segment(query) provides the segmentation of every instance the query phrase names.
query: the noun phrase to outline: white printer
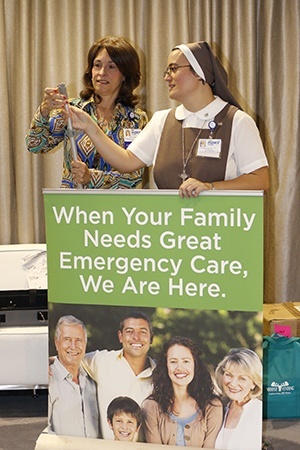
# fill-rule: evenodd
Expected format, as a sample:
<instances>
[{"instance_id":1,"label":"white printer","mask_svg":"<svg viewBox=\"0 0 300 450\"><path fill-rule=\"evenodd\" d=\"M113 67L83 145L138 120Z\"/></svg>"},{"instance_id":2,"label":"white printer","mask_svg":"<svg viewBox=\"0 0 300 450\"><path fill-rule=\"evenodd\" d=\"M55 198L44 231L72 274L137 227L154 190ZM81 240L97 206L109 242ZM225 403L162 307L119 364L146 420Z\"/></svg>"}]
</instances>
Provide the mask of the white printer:
<instances>
[{"instance_id":1,"label":"white printer","mask_svg":"<svg viewBox=\"0 0 300 450\"><path fill-rule=\"evenodd\" d=\"M23 244L19 245L0 245L0 353L1 357L0 390L17 389L40 389L48 387L48 319L47 296L47 269L46 244Z\"/></svg>"}]
</instances>

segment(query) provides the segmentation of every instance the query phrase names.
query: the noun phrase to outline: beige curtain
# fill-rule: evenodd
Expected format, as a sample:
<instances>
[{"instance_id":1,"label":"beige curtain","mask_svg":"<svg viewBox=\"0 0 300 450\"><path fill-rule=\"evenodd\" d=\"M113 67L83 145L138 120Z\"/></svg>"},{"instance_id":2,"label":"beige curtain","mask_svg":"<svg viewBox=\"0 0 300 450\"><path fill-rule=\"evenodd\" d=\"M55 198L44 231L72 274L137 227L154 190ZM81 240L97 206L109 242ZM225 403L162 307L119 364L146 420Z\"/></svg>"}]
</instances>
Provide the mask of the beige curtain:
<instances>
[{"instance_id":1,"label":"beige curtain","mask_svg":"<svg viewBox=\"0 0 300 450\"><path fill-rule=\"evenodd\" d=\"M134 44L141 58L143 75L140 91L143 106L151 117L156 110L172 106L162 78L168 54L174 45L195 40L205 40L209 42L228 71L231 88L242 107L257 121L271 166L271 188L266 197L265 256L265 302L300 301L300 240L298 236L300 214L299 201L300 194L299 163L299 138L300 0L0 0L0 41L1 105L0 113L1 133L0 150L1 154L0 177L0 244L29 243L45 243L42 188L59 187L62 158L61 148L50 155L32 155L27 152L24 139L29 123L43 96L43 88L66 82L70 96L77 96L82 87L81 81L89 47L95 40L106 35L123 35Z\"/></svg>"}]
</instances>

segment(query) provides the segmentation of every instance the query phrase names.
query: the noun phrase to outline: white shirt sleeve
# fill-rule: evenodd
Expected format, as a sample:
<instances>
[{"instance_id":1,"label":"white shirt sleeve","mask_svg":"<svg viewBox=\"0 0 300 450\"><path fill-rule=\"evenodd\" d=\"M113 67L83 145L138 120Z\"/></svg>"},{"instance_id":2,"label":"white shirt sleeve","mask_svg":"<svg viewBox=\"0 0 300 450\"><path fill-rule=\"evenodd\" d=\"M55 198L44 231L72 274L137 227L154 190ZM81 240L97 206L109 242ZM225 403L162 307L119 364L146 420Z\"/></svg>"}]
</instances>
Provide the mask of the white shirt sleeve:
<instances>
[{"instance_id":1,"label":"white shirt sleeve","mask_svg":"<svg viewBox=\"0 0 300 450\"><path fill-rule=\"evenodd\" d=\"M156 112L146 126L131 144L129 145L127 150L129 150L149 167L154 163L158 149L162 132L166 118L170 110L163 110Z\"/></svg>"},{"instance_id":2,"label":"white shirt sleeve","mask_svg":"<svg viewBox=\"0 0 300 450\"><path fill-rule=\"evenodd\" d=\"M268 162L264 150L260 135L257 127L251 116L242 111L238 110L234 116L227 166L225 179L232 179L244 174L246 174L265 166L268 166Z\"/></svg>"}]
</instances>

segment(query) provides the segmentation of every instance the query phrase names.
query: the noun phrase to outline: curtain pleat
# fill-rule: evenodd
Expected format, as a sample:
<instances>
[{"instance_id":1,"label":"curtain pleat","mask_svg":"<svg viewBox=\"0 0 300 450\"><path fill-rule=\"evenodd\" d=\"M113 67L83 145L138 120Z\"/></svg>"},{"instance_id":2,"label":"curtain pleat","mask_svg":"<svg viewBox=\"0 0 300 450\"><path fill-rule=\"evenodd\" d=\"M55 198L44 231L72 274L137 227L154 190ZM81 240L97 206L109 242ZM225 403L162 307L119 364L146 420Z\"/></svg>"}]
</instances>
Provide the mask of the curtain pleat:
<instances>
[{"instance_id":1,"label":"curtain pleat","mask_svg":"<svg viewBox=\"0 0 300 450\"><path fill-rule=\"evenodd\" d=\"M142 79L140 87L141 105L151 115L157 110L176 105L169 98L162 74L166 66L168 54L175 45L200 40L208 41L228 71L230 88L245 111L255 119L259 127L269 161L271 174L271 187L265 198L265 302L300 301L300 241L298 237L300 218L299 143L300 73L300 2L296 0L0 0L0 47L1 101L0 118L1 126L0 149L1 160L0 171L0 244L29 243L45 242L45 230L42 189L60 186L62 159L62 147L48 155L34 155L27 151L24 138L34 113L42 101L44 89L65 81L70 97L77 97L82 88L82 78L86 63L88 51L93 42L107 35L125 36L135 46L141 59ZM148 187L152 187L151 172Z\"/></svg>"},{"instance_id":2,"label":"curtain pleat","mask_svg":"<svg viewBox=\"0 0 300 450\"><path fill-rule=\"evenodd\" d=\"M298 235L300 220L299 198L300 194L299 183L300 156L299 151L300 137L299 126L300 86L299 79L300 47L299 43L300 29L300 3L293 0L280 1L260 0L258 11L258 24L259 42L258 51L259 71L257 84L259 96L257 109L259 117L258 123L269 161L272 170L271 187L266 200L266 216L265 239L266 253L265 262L266 298L270 301L300 301L300 266L299 262L300 242Z\"/></svg>"}]
</instances>

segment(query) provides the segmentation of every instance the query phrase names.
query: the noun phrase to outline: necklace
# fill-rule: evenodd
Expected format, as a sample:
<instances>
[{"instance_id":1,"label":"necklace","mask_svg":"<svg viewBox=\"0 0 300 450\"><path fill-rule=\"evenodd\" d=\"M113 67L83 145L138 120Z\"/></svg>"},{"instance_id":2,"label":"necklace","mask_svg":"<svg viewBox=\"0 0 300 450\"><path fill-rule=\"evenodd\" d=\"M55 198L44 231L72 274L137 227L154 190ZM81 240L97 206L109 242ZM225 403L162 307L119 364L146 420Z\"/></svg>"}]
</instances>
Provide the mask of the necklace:
<instances>
[{"instance_id":1,"label":"necklace","mask_svg":"<svg viewBox=\"0 0 300 450\"><path fill-rule=\"evenodd\" d=\"M111 113L103 113L98 109L96 109L96 112L98 124L103 131L107 131L110 119L111 119L112 115Z\"/></svg>"},{"instance_id":2,"label":"necklace","mask_svg":"<svg viewBox=\"0 0 300 450\"><path fill-rule=\"evenodd\" d=\"M206 120L205 120L202 127L197 134L197 135L190 149L186 158L185 157L185 145L184 130L183 126L181 129L182 145L182 159L183 169L182 173L178 176L182 179L183 183L187 178L188 180L189 176L186 172L186 167L190 159L195 145L197 141L200 137L202 131L206 123Z\"/></svg>"},{"instance_id":3,"label":"necklace","mask_svg":"<svg viewBox=\"0 0 300 450\"><path fill-rule=\"evenodd\" d=\"M106 119L106 117L102 115L101 114L98 118L98 125L104 130L102 131L106 131L108 127L108 119Z\"/></svg>"}]
</instances>

